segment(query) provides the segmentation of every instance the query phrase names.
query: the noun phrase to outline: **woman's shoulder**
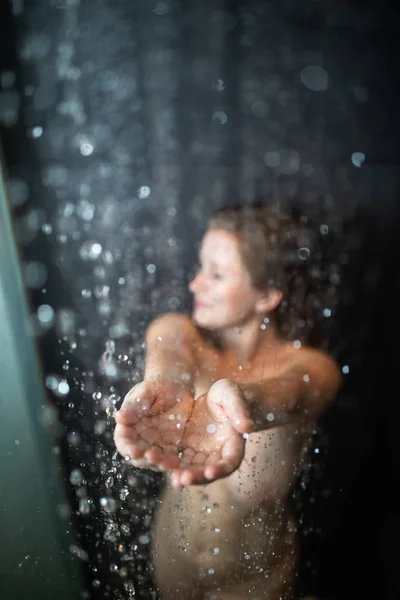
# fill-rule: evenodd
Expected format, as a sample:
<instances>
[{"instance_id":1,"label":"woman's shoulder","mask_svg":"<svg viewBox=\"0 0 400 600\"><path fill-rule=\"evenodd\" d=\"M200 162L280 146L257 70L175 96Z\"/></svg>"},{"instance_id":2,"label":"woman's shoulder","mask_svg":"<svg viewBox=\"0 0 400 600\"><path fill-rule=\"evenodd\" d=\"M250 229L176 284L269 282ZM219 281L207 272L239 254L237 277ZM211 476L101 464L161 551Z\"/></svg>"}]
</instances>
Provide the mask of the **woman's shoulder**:
<instances>
[{"instance_id":1,"label":"woman's shoulder","mask_svg":"<svg viewBox=\"0 0 400 600\"><path fill-rule=\"evenodd\" d=\"M173 335L181 337L188 337L193 338L199 336L198 330L195 324L189 316L182 313L174 313L165 313L154 318L147 327L147 336L151 336L155 335L160 337Z\"/></svg>"}]
</instances>

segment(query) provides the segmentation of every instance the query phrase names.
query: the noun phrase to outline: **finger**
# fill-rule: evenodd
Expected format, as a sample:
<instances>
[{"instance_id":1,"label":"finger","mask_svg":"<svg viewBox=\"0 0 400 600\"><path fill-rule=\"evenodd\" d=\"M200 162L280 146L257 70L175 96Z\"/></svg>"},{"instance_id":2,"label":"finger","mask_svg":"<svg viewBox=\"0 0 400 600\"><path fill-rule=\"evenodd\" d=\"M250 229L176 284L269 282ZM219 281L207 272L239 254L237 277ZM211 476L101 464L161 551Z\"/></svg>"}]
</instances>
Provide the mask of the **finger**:
<instances>
[{"instance_id":1,"label":"finger","mask_svg":"<svg viewBox=\"0 0 400 600\"><path fill-rule=\"evenodd\" d=\"M155 393L154 386L149 382L141 382L132 388L125 397L120 410L117 412L115 417L117 422L123 424L135 424L142 417L151 413L151 408L154 403Z\"/></svg>"},{"instance_id":2,"label":"finger","mask_svg":"<svg viewBox=\"0 0 400 600\"><path fill-rule=\"evenodd\" d=\"M165 452L158 447L153 447L146 451L144 455L148 462L156 466L161 470L166 470L173 469L179 467L180 462L177 455L167 451Z\"/></svg>"},{"instance_id":3,"label":"finger","mask_svg":"<svg viewBox=\"0 0 400 600\"><path fill-rule=\"evenodd\" d=\"M246 405L243 394L238 386L230 388L228 401L224 402L224 406L226 414L234 429L239 433L249 433L254 430L255 426L250 416L250 413Z\"/></svg>"},{"instance_id":4,"label":"finger","mask_svg":"<svg viewBox=\"0 0 400 600\"><path fill-rule=\"evenodd\" d=\"M204 477L207 482L213 481L217 479L223 478L231 474L238 466L234 464L229 462L221 461L215 464L206 465L204 469Z\"/></svg>"},{"instance_id":5,"label":"finger","mask_svg":"<svg viewBox=\"0 0 400 600\"><path fill-rule=\"evenodd\" d=\"M192 466L185 469L178 469L173 472L172 482L175 487L182 487L187 485L191 485L208 483L208 481L205 477L204 472L204 465L200 465L198 466Z\"/></svg>"},{"instance_id":6,"label":"finger","mask_svg":"<svg viewBox=\"0 0 400 600\"><path fill-rule=\"evenodd\" d=\"M117 449L120 454L124 457L128 456L131 457L132 449L135 445L138 439L136 431L132 428L121 425L117 425L114 432L114 442Z\"/></svg>"},{"instance_id":7,"label":"finger","mask_svg":"<svg viewBox=\"0 0 400 600\"><path fill-rule=\"evenodd\" d=\"M129 459L129 464L136 468L149 468L149 464L147 460L145 459Z\"/></svg>"},{"instance_id":8,"label":"finger","mask_svg":"<svg viewBox=\"0 0 400 600\"><path fill-rule=\"evenodd\" d=\"M148 443L141 439L135 439L133 440L129 437L125 437L115 436L115 442L118 452L124 457L130 459L138 459L142 458L149 447Z\"/></svg>"}]
</instances>

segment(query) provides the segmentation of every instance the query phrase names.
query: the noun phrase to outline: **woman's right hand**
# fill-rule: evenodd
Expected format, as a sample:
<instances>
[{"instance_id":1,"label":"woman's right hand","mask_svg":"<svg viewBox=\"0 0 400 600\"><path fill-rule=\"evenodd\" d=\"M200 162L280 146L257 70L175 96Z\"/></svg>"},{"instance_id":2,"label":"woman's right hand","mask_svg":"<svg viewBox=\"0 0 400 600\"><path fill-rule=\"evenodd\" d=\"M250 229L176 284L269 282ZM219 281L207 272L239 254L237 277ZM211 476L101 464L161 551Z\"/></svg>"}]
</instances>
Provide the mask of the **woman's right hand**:
<instances>
[{"instance_id":1,"label":"woman's right hand","mask_svg":"<svg viewBox=\"0 0 400 600\"><path fill-rule=\"evenodd\" d=\"M114 434L115 445L121 455L131 461L134 466L148 468L155 470L163 470L176 468L179 464L178 455L187 420L193 408L193 398L179 387L168 381L158 380L146 380L134 386L126 396L120 409L116 415L116 426Z\"/></svg>"}]
</instances>

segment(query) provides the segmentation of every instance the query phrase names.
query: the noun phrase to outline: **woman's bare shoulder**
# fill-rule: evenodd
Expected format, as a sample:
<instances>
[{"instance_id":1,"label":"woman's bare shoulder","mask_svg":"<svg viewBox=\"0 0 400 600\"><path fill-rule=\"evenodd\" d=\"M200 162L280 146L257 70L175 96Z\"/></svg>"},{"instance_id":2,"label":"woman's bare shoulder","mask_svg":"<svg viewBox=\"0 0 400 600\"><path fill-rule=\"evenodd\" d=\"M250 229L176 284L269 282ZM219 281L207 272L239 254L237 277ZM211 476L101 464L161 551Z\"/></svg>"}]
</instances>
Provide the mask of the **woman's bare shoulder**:
<instances>
[{"instance_id":1,"label":"woman's bare shoulder","mask_svg":"<svg viewBox=\"0 0 400 600\"><path fill-rule=\"evenodd\" d=\"M187 339L193 341L199 337L198 329L190 317L182 313L166 313L157 317L151 321L147 328L146 337L149 338L157 337L161 338L165 337L172 338Z\"/></svg>"}]
</instances>

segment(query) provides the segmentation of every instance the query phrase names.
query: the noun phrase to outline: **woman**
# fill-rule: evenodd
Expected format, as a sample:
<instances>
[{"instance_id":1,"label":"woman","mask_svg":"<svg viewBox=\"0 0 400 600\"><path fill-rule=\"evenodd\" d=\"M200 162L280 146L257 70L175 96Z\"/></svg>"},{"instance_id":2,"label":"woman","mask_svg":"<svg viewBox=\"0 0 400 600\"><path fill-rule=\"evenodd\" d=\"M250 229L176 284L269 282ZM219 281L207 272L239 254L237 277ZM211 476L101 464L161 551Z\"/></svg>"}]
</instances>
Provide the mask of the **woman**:
<instances>
[{"instance_id":1,"label":"woman","mask_svg":"<svg viewBox=\"0 0 400 600\"><path fill-rule=\"evenodd\" d=\"M340 374L336 363L326 353L306 345L304 339L312 321L312 311L317 304L307 293L312 249L305 246L302 230L286 215L265 207L243 208L217 210L210 222L200 249L200 269L189 287L195 299L192 320L180 314L166 314L150 324L146 337L147 348L144 380L128 393L116 418L115 443L119 452L137 467L167 471L167 480L157 515L153 543L153 562L156 582L164 600L186 599L203 600L291 599L296 565L296 528L290 505L290 496L303 451L315 422L336 394L340 384Z\"/></svg>"}]
</instances>

